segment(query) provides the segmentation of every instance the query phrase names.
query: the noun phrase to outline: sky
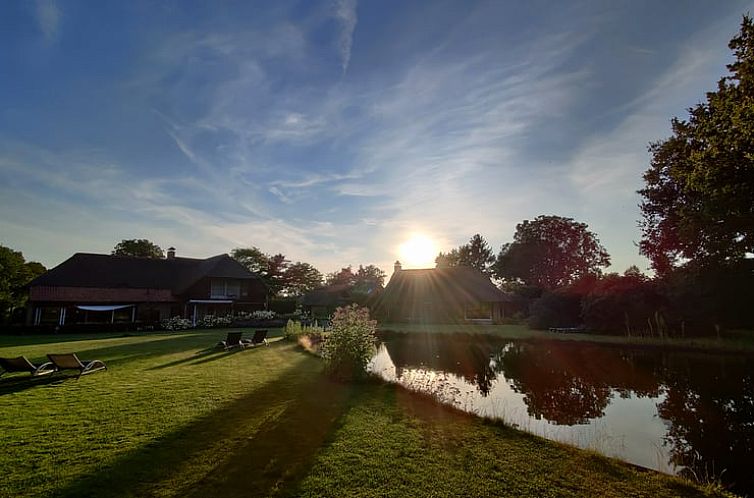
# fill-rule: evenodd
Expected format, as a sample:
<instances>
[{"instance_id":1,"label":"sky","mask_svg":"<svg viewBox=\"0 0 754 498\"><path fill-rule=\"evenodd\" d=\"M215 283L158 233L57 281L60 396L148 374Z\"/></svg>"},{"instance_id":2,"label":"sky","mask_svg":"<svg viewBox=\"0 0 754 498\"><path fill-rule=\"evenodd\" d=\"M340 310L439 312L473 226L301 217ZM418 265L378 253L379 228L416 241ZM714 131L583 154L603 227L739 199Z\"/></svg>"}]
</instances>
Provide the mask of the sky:
<instances>
[{"instance_id":1,"label":"sky","mask_svg":"<svg viewBox=\"0 0 754 498\"><path fill-rule=\"evenodd\" d=\"M437 250L448 251L480 232L495 250L512 239L517 223L544 214L566 216L588 224L612 256L612 271L649 264L638 254L641 176L649 164L648 143L670 136L670 120L705 98L732 59L726 43L737 33L743 13L754 11L752 1L509 1L477 2L352 0L250 2L17 0L0 3L0 243L50 267L78 252L109 253L121 239L146 238L185 257L206 257L249 246L310 263L327 273L347 265L376 264L389 274L403 242L420 233Z\"/></svg>"}]
</instances>

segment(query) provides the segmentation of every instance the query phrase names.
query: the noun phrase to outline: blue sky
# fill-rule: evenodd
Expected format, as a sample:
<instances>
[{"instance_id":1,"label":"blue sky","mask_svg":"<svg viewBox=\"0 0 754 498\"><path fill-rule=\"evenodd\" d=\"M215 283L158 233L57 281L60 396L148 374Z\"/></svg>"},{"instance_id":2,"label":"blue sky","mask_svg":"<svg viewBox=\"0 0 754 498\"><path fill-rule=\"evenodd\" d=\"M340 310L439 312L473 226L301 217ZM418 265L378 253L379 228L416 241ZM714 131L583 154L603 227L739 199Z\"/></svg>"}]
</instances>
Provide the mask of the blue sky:
<instances>
[{"instance_id":1,"label":"blue sky","mask_svg":"<svg viewBox=\"0 0 754 498\"><path fill-rule=\"evenodd\" d=\"M212 2L164 1L99 2L39 0L2 2L0 14L0 244L24 251L25 257L53 266L76 252L109 252L121 238L147 238L184 256L204 257L251 245L311 263L326 273L348 264L378 264L389 273L401 243L416 231L432 238L445 251L481 232L496 250L512 238L516 223L543 214L558 214L589 223L613 257L613 270L648 266L634 245L640 239L637 189L649 160L647 144L669 135L669 122L712 90L731 58L726 42L736 33L743 13L754 10L750 1L408 2L339 0L322 2Z\"/></svg>"}]
</instances>

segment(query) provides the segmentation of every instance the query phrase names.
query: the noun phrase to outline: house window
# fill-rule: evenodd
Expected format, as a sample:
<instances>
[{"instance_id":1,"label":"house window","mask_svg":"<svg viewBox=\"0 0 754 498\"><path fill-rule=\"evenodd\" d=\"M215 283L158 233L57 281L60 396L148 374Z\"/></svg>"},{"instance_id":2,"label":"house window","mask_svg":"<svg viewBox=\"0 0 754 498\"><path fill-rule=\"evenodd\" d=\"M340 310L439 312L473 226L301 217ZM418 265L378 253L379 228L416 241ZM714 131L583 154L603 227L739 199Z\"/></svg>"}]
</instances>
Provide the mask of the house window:
<instances>
[{"instance_id":1,"label":"house window","mask_svg":"<svg viewBox=\"0 0 754 498\"><path fill-rule=\"evenodd\" d=\"M490 303L475 303L473 304L466 305L465 310L465 319L470 320L492 320L492 307Z\"/></svg>"},{"instance_id":2,"label":"house window","mask_svg":"<svg viewBox=\"0 0 754 498\"><path fill-rule=\"evenodd\" d=\"M240 296L240 281L236 280L218 279L211 279L211 298L226 298L230 297L235 298Z\"/></svg>"}]
</instances>

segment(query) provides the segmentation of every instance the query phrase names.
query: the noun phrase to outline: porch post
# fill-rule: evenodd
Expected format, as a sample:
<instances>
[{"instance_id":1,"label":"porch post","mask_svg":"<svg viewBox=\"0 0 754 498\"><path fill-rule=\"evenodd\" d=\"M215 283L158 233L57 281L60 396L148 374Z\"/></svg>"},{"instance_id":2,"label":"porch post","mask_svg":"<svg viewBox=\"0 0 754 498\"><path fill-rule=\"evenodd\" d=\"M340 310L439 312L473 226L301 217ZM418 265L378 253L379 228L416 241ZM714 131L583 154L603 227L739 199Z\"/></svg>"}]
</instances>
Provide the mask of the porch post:
<instances>
[{"instance_id":1,"label":"porch post","mask_svg":"<svg viewBox=\"0 0 754 498\"><path fill-rule=\"evenodd\" d=\"M112 310L111 313L111 323L114 323L114 317L115 313L114 311L116 310Z\"/></svg>"},{"instance_id":2,"label":"porch post","mask_svg":"<svg viewBox=\"0 0 754 498\"><path fill-rule=\"evenodd\" d=\"M197 304L194 304L194 306L192 318L192 325L194 326L196 325L197 315Z\"/></svg>"},{"instance_id":3,"label":"porch post","mask_svg":"<svg viewBox=\"0 0 754 498\"><path fill-rule=\"evenodd\" d=\"M59 325L61 326L65 324L66 314L66 308L65 306L61 306L60 312L59 315Z\"/></svg>"},{"instance_id":4,"label":"porch post","mask_svg":"<svg viewBox=\"0 0 754 498\"><path fill-rule=\"evenodd\" d=\"M136 320L136 306L135 304L132 308L131 320L133 324Z\"/></svg>"}]
</instances>

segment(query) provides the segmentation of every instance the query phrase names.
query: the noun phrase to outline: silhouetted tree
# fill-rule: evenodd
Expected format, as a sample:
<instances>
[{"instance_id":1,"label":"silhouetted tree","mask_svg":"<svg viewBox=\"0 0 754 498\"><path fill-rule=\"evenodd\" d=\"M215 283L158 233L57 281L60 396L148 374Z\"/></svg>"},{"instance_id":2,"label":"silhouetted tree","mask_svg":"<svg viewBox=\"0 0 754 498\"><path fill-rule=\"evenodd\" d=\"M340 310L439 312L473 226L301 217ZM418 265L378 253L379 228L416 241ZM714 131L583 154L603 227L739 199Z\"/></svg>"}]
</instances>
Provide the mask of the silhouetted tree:
<instances>
[{"instance_id":1,"label":"silhouetted tree","mask_svg":"<svg viewBox=\"0 0 754 498\"><path fill-rule=\"evenodd\" d=\"M286 271L286 294L293 296L298 296L315 289L322 285L323 276L317 269L308 263L302 262L297 262L290 265Z\"/></svg>"},{"instance_id":2,"label":"silhouetted tree","mask_svg":"<svg viewBox=\"0 0 754 498\"><path fill-rule=\"evenodd\" d=\"M525 220L517 225L513 242L503 245L493 268L496 276L505 281L514 281L547 289L555 289L569 285L589 275L601 275L601 268L610 265L610 257L594 233L590 232L587 225L568 218L557 216L540 216L531 221Z\"/></svg>"},{"instance_id":3,"label":"silhouetted tree","mask_svg":"<svg viewBox=\"0 0 754 498\"><path fill-rule=\"evenodd\" d=\"M157 245L147 239L124 239L115 246L111 255L138 257L143 258L160 259L165 257L164 251Z\"/></svg>"},{"instance_id":4,"label":"silhouetted tree","mask_svg":"<svg viewBox=\"0 0 754 498\"><path fill-rule=\"evenodd\" d=\"M494 252L484 238L479 233L471 237L468 243L452 250L447 254L440 252L435 260L437 268L457 266L466 266L474 268L486 274L491 273L491 266L495 260Z\"/></svg>"},{"instance_id":5,"label":"silhouetted tree","mask_svg":"<svg viewBox=\"0 0 754 498\"><path fill-rule=\"evenodd\" d=\"M735 55L735 62L727 66L731 74L719 80L717 91L707 93L706 101L690 108L688 120L672 119L672 137L651 144L649 148L652 155L651 167L644 173L645 188L639 191L643 199L641 204L643 236L640 245L640 252L648 257L658 275L664 275L682 263L702 266L726 264L742 260L754 251L754 126L754 24L749 16L744 16L740 32L728 45Z\"/></svg>"},{"instance_id":6,"label":"silhouetted tree","mask_svg":"<svg viewBox=\"0 0 754 498\"><path fill-rule=\"evenodd\" d=\"M45 267L37 262L26 262L22 253L4 246L0 246L0 321L6 321L12 315L14 310L24 306L27 297L26 286L32 280L46 271Z\"/></svg>"}]
</instances>

